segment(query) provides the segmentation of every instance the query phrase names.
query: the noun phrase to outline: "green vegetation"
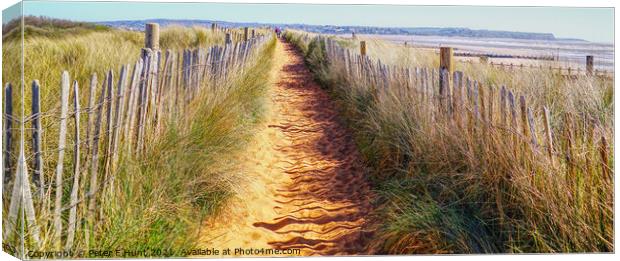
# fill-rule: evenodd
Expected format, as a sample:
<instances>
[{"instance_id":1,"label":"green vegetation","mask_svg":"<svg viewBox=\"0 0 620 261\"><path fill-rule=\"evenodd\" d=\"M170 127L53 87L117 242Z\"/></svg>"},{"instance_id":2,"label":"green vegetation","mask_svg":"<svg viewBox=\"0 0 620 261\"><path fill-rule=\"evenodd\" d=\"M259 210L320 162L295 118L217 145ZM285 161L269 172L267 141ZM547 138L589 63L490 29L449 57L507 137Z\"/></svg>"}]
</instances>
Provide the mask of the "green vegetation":
<instances>
[{"instance_id":1,"label":"green vegetation","mask_svg":"<svg viewBox=\"0 0 620 261\"><path fill-rule=\"evenodd\" d=\"M230 160L232 154L242 149L252 136L255 125L262 115L262 101L267 85L275 44L273 39L259 55L250 68L227 83L218 87L215 92L204 92L191 103L191 111L167 124L168 130L152 144L145 154L138 157L127 157L123 163L114 188L119 193L111 198L106 210L105 219L96 239L91 244L91 248L123 248L140 250L161 248L176 251L190 248L200 243L199 236L202 223L207 216L216 214L225 201L239 189L243 177L239 176L238 163ZM172 256L180 256L181 252L173 252Z\"/></svg>"},{"instance_id":2,"label":"green vegetation","mask_svg":"<svg viewBox=\"0 0 620 261\"><path fill-rule=\"evenodd\" d=\"M524 148L518 137L500 127L459 123L441 117L435 105L423 99L415 89L406 87L403 76L386 80L387 87L377 86L347 74L345 62L328 60L325 42L303 32L287 32L285 37L301 49L317 80L332 93L350 127L354 130L358 147L365 157L367 165L373 170L371 177L377 193L375 218L377 232L369 247L377 254L433 253L562 252L613 252L613 157L605 164L604 157L612 157L613 148L603 142L613 140L613 81L594 77L566 78L547 70L504 71L480 64L457 64L456 68L480 83L485 92L494 84L497 95L500 84L504 84L518 95L523 95L536 115L542 115L542 106L549 107L551 132L556 149L553 162L543 153ZM378 60L396 70L400 67L438 68L438 58L434 52L399 46L373 39L366 39L370 60ZM356 42L336 38L337 43L355 55L359 49ZM460 112L470 116L473 108L467 107Z\"/></svg>"},{"instance_id":3,"label":"green vegetation","mask_svg":"<svg viewBox=\"0 0 620 261\"><path fill-rule=\"evenodd\" d=\"M135 62L139 57L140 51L144 44L144 34L140 32L111 29L104 31L79 27L84 31L80 34L68 34L61 37L50 37L43 35L26 35L24 41L24 79L28 86L33 79L38 79L43 88L41 89L42 105L44 111L59 106L57 97L62 70L67 70L73 79L84 85L89 82L90 77L94 73L101 76L111 69L117 72L122 65ZM162 29L160 33L160 49L180 50L188 48L206 47L224 43L224 32L211 32L210 29L196 27L194 28L168 27ZM17 39L3 39L3 61L19 61L21 42ZM8 66L3 66L3 82L17 83L20 78L20 66ZM82 101L87 102L87 92L82 92ZM64 27L54 29L65 33ZM29 19L24 23L29 27ZM49 23L37 22L46 26ZM25 113L29 114L28 107Z\"/></svg>"},{"instance_id":4,"label":"green vegetation","mask_svg":"<svg viewBox=\"0 0 620 261\"><path fill-rule=\"evenodd\" d=\"M85 22L77 22L66 20L46 17L28 16L23 17L24 31L24 37L36 37L38 36L52 38L58 38L70 35L76 35L88 33L95 31L107 31L111 29L106 26ZM3 25L2 34L3 32L3 41L21 39L21 19L14 19Z\"/></svg>"},{"instance_id":5,"label":"green vegetation","mask_svg":"<svg viewBox=\"0 0 620 261\"><path fill-rule=\"evenodd\" d=\"M216 215L222 206L244 181L235 167L239 165L231 159L233 154L243 149L263 111L262 104L275 48L275 39L271 39L261 49L257 49L242 68L233 67L226 82L203 82L201 88L206 91L198 93L184 111L171 113L157 137L150 132L143 154L120 154L117 174L105 189L98 192L97 215L99 219L87 243L84 235L85 229L86 203L78 206L78 223L73 249L123 249L134 250L161 249L163 255L180 256L182 249L189 249L200 243L199 238L202 223L209 215ZM36 29L45 30L51 34L27 34L24 43L25 115L31 115L31 81L38 79L41 85L41 103L43 134L43 179L53 187L58 155L60 75L66 69L72 79L79 83L81 108L87 107L89 95L88 88L91 75L97 74L99 81L96 92L99 97L106 72L112 69L116 82L120 66L134 63L139 57L144 42L143 33L111 29L101 30L78 24L65 28L60 21L52 20L48 23L37 20ZM225 33L202 28L168 27L160 31L160 47L181 53L184 48L204 48L223 43ZM50 209L55 205L35 198L35 207L41 229L41 249L47 250L58 249L57 242L53 242L53 229ZM64 162L63 205L68 202L72 187L74 147L75 137L68 135ZM20 39L4 38L3 43L3 59L19 61ZM3 68L3 82L19 82L21 68L4 63ZM31 131L27 128L25 139L28 165L32 165ZM85 141L87 117L82 113L80 139ZM80 199L84 196L88 181L81 179ZM63 229L67 228L69 211L63 211ZM66 28L81 27L79 34L67 33ZM71 118L67 127L71 135L75 126ZM83 168L87 154L82 146L81 152ZM10 203L4 197L5 214ZM104 153L104 146L100 146L100 156ZM51 32L61 32L61 37ZM62 243L66 241L63 230ZM87 173L90 169L84 168L83 173ZM108 124L104 118L102 126ZM103 173L102 162L99 173ZM25 128L32 126L27 122ZM73 113L70 107L70 118Z\"/></svg>"}]
</instances>

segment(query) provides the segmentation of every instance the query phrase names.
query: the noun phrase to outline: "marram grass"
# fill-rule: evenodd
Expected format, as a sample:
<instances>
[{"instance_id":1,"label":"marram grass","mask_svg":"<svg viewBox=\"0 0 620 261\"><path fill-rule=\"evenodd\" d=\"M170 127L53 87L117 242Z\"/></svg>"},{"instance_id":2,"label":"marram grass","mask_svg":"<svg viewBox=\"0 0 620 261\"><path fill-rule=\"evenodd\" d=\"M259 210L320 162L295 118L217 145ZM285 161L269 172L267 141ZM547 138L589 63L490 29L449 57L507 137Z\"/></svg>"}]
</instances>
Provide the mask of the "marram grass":
<instances>
[{"instance_id":1,"label":"marram grass","mask_svg":"<svg viewBox=\"0 0 620 261\"><path fill-rule=\"evenodd\" d=\"M162 249L163 255L180 256L183 250L197 245L202 223L209 215L216 215L228 198L236 192L243 179L237 174L236 163L227 159L244 147L262 113L262 101L271 68L275 39L271 39L252 56L243 70L231 74L227 81L208 88L193 100L184 113L171 117L157 138L153 138L141 155L119 155L118 173L99 197L98 211L102 214L88 241L85 241L84 227L78 224L73 249L129 249L133 250ZM67 34L62 37L52 37L48 34L25 35L25 115L31 115L30 81L37 79L41 85L41 107L42 113L44 178L49 182L53 180L57 160L60 96L60 73L67 69L72 80L78 80L80 92L80 102L83 108L88 104L88 84L92 73L98 75L99 83L96 92L98 96L106 71L111 70L116 74L122 65L134 63L139 57L144 41L142 33L114 29L100 30L83 29L76 33ZM167 27L161 30L161 50L205 47L223 43L224 33L202 28ZM69 179L73 169L74 137L68 135L64 163L63 202L69 202L72 183ZM39 222L42 229L40 249L55 249L56 245L51 239L51 216L39 216ZM3 44L3 59L18 59L20 43L6 38ZM19 67L5 64L3 66L3 82L19 83ZM64 211L62 219L65 229L69 211ZM83 115L81 125L83 137L87 117ZM30 137L30 124L26 123L26 138ZM75 128L71 119L68 124L69 131ZM27 141L25 151L31 151L31 144ZM85 215L82 209L77 211L79 216ZM37 210L42 206L34 205Z\"/></svg>"},{"instance_id":2,"label":"marram grass","mask_svg":"<svg viewBox=\"0 0 620 261\"><path fill-rule=\"evenodd\" d=\"M531 108L548 107L551 113L551 129L555 146L564 151L566 146L573 149L570 158L557 154L555 164L549 164L544 155L531 158L500 129L460 128L436 115L432 117L433 105L421 103L417 92L408 93L405 86L400 85L405 79L393 79L378 97L373 93L374 87L355 80L348 75L342 62L328 60L325 43L304 32L286 32L287 39L298 46L315 76L330 92L338 104L345 119L353 131L359 148L373 172L371 176L378 196L375 200L375 237L369 247L376 254L444 253L502 253L613 252L613 158L609 159L609 167L601 162L602 152L610 156L614 146L603 148L601 139L613 140L613 81L594 77L583 77L571 80L544 69L506 71L479 64L457 63L456 68L485 86L496 85L496 91L503 84L526 99ZM368 57L386 64L403 67L437 68L439 58L434 52L400 46L375 39L357 39L367 41ZM359 42L335 37L334 41L354 54L359 52Z\"/></svg>"}]
</instances>

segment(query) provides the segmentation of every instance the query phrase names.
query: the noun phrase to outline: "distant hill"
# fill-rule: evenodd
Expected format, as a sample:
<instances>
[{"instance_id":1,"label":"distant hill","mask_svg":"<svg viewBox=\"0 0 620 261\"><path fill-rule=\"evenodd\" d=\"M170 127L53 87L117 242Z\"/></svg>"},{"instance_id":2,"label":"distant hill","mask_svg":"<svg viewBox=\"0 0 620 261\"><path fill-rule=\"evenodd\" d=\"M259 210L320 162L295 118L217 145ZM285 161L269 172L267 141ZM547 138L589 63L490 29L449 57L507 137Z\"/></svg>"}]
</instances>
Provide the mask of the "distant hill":
<instances>
[{"instance_id":1,"label":"distant hill","mask_svg":"<svg viewBox=\"0 0 620 261\"><path fill-rule=\"evenodd\" d=\"M106 26L87 22L78 22L41 16L23 16L24 30L24 34L30 37L33 36L41 36L53 38L56 37L61 37L70 34L77 34L95 31L105 31L110 28ZM2 29L3 40L7 40L20 39L21 35L21 17L20 17L3 24Z\"/></svg>"},{"instance_id":2,"label":"distant hill","mask_svg":"<svg viewBox=\"0 0 620 261\"><path fill-rule=\"evenodd\" d=\"M552 33L539 33L519 32L505 31L483 30L475 30L467 28L442 28L424 27L402 28L378 27L348 26L319 26L295 25L300 29L308 31L315 32L338 34L349 34L354 32L361 34L380 34L403 35L441 36L475 37L488 38L504 38L521 39L544 40L557 40Z\"/></svg>"},{"instance_id":3,"label":"distant hill","mask_svg":"<svg viewBox=\"0 0 620 261\"><path fill-rule=\"evenodd\" d=\"M246 23L208 20L183 20L161 19L149 19L147 20L133 20L97 22L99 24L132 30L143 30L145 23L152 22L158 23L162 26L166 26L174 24L178 25L187 26L197 25L202 26L210 26L213 21L224 27L235 27L248 26L252 27L269 26L277 26L285 28L295 29L318 33L331 34L349 34L354 32L360 34L382 34L405 35L447 36L470 37L495 38L529 39L534 40L558 40L552 33L542 33L520 32L488 30L477 30L466 28L445 28L423 27L385 27L351 26L319 25L295 24Z\"/></svg>"}]
</instances>

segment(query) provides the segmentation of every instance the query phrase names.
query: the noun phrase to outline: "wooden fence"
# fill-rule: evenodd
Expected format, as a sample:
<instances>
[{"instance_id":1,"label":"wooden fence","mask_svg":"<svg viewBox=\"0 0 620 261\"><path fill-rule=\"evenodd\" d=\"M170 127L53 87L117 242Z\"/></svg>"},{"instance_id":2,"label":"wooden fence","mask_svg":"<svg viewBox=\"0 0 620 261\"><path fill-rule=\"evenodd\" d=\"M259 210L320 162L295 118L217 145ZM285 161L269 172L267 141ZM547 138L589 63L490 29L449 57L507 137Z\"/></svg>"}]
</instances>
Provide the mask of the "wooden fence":
<instances>
[{"instance_id":1,"label":"wooden fence","mask_svg":"<svg viewBox=\"0 0 620 261\"><path fill-rule=\"evenodd\" d=\"M594 69L593 62L593 56L586 56L583 70L580 66L573 67L569 66L536 65L520 63L502 62L489 62L489 58L509 59L543 61L553 61L558 62L559 58L554 55L522 55L508 54L486 53L466 52L460 51L453 54L456 57L460 57L479 58L475 60L469 59L460 60L459 62L471 64L478 63L488 64L491 66L504 70L531 69L548 70L560 74L569 78L576 78L582 75L591 75L611 79L615 76L613 71ZM405 43L405 47L416 48L436 48L431 46L421 46L417 47L406 42ZM435 53L440 54L440 50L436 50Z\"/></svg>"},{"instance_id":2,"label":"wooden fence","mask_svg":"<svg viewBox=\"0 0 620 261\"><path fill-rule=\"evenodd\" d=\"M614 73L606 70L592 69L591 73L586 69L581 69L580 67L572 68L574 67L554 66L545 66L541 65L504 63L490 62L489 65L503 70L522 70L526 69L535 70L547 70L552 73L554 72L571 78L575 78L579 76L584 76L589 74L593 76L602 77L609 79L613 79ZM476 62L470 60L460 61L471 64Z\"/></svg>"},{"instance_id":3,"label":"wooden fence","mask_svg":"<svg viewBox=\"0 0 620 261\"><path fill-rule=\"evenodd\" d=\"M259 32L255 29L247 27L240 28L233 28L221 27L215 23L211 23L211 31L222 32L228 34L227 39L230 39L230 41L248 41L246 40L259 37L263 37L264 35L263 33Z\"/></svg>"},{"instance_id":4,"label":"wooden fence","mask_svg":"<svg viewBox=\"0 0 620 261\"><path fill-rule=\"evenodd\" d=\"M508 54L486 53L463 52L462 51L460 52L456 52L455 51L454 56L465 57L476 57L499 58L521 59L532 60L537 60L556 61L558 60L557 56L547 55L541 55L537 56L533 55L522 55Z\"/></svg>"},{"instance_id":5,"label":"wooden fence","mask_svg":"<svg viewBox=\"0 0 620 261\"><path fill-rule=\"evenodd\" d=\"M550 124L552 112L545 106L541 108L533 107L524 96L506 86L487 86L460 71L450 72L450 64L445 65L442 58L442 68L406 68L385 64L366 55L366 46L360 42L360 53L352 53L353 49L343 48L332 38L317 36L314 40L319 42L325 47L325 55L332 71L341 68L344 79L351 84L372 88L373 97L376 103L388 96L395 97L412 97L415 101L411 108L411 112L422 111L434 122L444 122L450 126L463 130L461 135L475 137L483 143L490 143L499 140L512 141L505 145L511 148L529 163L537 160L556 165L561 162L570 169L594 167L578 164L596 164L606 180L613 181L610 157L611 151L605 131L596 121L579 122L577 115L564 115L562 133L556 134ZM589 148L597 148L598 155L587 155L588 159L583 158L585 154L576 155L576 151L583 151ZM304 42L313 40L303 36Z\"/></svg>"},{"instance_id":6,"label":"wooden fence","mask_svg":"<svg viewBox=\"0 0 620 261\"><path fill-rule=\"evenodd\" d=\"M172 118L183 114L196 96L224 85L232 75L241 73L268 39L270 35L255 34L253 29L250 37L247 32L224 45L205 48L162 51L158 49L158 33L154 34L152 25L145 38L145 46L154 48L144 48L138 60L132 65L123 65L118 72L110 69L104 76L94 74L86 85L72 80L67 70L61 73L60 108L43 112L40 103L40 83L34 79L30 87L32 91L31 115L22 120L18 120L12 110L13 89L11 83L6 83L4 101L4 186L12 192L3 198L10 201L8 215L4 217L3 238L9 240L20 233L17 224L23 224L19 212L21 206L25 211L25 238L35 246L40 246L42 227L49 226L44 231L52 231L51 239L56 249L71 249L75 241L77 224L85 223L84 241L89 243L89 228L93 227L102 213L97 210L103 200L102 193L114 193L112 186L121 155L141 155L165 128ZM43 117L59 117L58 147L55 151L55 170L44 168L41 121ZM16 150L12 124L32 126L22 139L31 142L27 152L22 145ZM80 91L88 91L88 104L80 104ZM71 161L65 160L65 151L72 145ZM47 180L43 173L55 172L53 180ZM63 196L63 187L71 188L69 197ZM71 137L72 144L67 144L67 137ZM27 170L32 167L32 178ZM20 151L14 156L13 151Z\"/></svg>"}]
</instances>

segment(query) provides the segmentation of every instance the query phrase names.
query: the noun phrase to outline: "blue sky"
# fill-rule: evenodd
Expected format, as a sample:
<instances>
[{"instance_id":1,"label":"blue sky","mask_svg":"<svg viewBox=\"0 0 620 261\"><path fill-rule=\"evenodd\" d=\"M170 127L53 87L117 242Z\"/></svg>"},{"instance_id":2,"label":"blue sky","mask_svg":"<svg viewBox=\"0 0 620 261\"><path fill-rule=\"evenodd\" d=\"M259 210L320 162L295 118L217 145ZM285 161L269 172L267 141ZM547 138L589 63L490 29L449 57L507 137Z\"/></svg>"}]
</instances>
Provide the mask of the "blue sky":
<instances>
[{"instance_id":1,"label":"blue sky","mask_svg":"<svg viewBox=\"0 0 620 261\"><path fill-rule=\"evenodd\" d=\"M245 22L292 23L343 25L387 26L402 27L466 27L474 29L504 30L530 32L553 33L556 37L585 39L591 41L612 43L614 20L613 8L532 7L444 6L363 5L263 4L199 3L105 2L55 2L25 1L24 6L24 15L40 15L82 21L101 21L158 18L181 19L200 19Z\"/></svg>"}]
</instances>

